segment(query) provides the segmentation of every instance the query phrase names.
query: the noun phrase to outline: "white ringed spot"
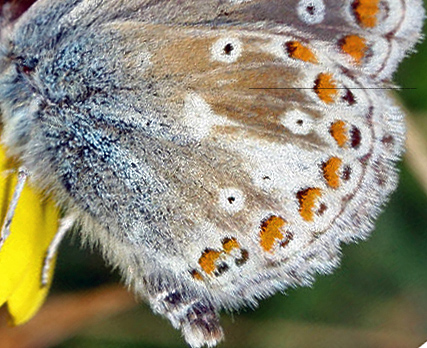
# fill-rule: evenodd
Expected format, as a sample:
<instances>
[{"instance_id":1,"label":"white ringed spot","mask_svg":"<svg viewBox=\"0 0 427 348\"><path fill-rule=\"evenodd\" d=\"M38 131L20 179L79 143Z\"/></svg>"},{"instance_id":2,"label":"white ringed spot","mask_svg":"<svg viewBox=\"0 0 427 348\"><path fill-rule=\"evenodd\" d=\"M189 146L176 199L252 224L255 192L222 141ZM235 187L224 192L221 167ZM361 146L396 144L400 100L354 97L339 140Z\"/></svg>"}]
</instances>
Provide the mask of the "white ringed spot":
<instances>
[{"instance_id":1,"label":"white ringed spot","mask_svg":"<svg viewBox=\"0 0 427 348\"><path fill-rule=\"evenodd\" d=\"M243 193L240 189L234 188L222 188L219 193L219 202L221 207L226 211L231 214L237 213L239 211L243 209L245 201L245 197Z\"/></svg>"},{"instance_id":2,"label":"white ringed spot","mask_svg":"<svg viewBox=\"0 0 427 348\"><path fill-rule=\"evenodd\" d=\"M223 37L215 42L211 48L212 58L213 60L225 63L232 63L236 61L240 56L242 52L242 42L238 38L232 37Z\"/></svg>"},{"instance_id":3,"label":"white ringed spot","mask_svg":"<svg viewBox=\"0 0 427 348\"><path fill-rule=\"evenodd\" d=\"M325 16L326 10L323 0L300 0L297 6L297 12L300 19L304 22L311 25L316 24L322 22Z\"/></svg>"},{"instance_id":4,"label":"white ringed spot","mask_svg":"<svg viewBox=\"0 0 427 348\"><path fill-rule=\"evenodd\" d=\"M310 133L313 129L314 123L313 119L306 113L298 109L294 109L284 114L281 118L281 122L284 127L288 129L295 134L305 135Z\"/></svg>"}]
</instances>

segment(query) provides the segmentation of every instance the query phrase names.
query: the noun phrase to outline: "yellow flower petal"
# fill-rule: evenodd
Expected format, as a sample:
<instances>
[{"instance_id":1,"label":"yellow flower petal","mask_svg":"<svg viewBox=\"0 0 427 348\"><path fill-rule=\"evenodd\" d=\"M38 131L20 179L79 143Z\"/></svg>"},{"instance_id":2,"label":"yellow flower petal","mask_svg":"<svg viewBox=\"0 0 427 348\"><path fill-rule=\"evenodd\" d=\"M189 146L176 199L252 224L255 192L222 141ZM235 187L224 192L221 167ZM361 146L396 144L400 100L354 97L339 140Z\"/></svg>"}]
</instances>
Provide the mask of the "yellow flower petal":
<instances>
[{"instance_id":1,"label":"yellow flower petal","mask_svg":"<svg viewBox=\"0 0 427 348\"><path fill-rule=\"evenodd\" d=\"M41 272L44 258L49 245L58 228L59 212L52 201L43 201L41 195L26 184L19 200L10 229L10 234L0 251L0 306L6 303L11 317L11 325L18 325L24 323L32 317L42 304L47 294L50 283L46 287L41 287ZM4 171L11 167L11 162L6 159L4 150L0 148L0 190L1 216L3 221L16 183L17 171ZM54 261L50 270L54 269Z\"/></svg>"}]
</instances>

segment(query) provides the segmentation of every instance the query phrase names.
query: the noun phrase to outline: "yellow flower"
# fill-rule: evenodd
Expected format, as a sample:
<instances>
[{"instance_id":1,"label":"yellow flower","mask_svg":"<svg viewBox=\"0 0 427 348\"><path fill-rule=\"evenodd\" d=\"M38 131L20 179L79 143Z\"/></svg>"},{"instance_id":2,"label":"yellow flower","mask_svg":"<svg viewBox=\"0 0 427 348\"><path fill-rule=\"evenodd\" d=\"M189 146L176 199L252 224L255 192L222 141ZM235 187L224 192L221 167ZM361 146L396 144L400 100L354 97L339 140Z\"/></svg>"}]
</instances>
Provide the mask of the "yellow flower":
<instances>
[{"instance_id":1,"label":"yellow flower","mask_svg":"<svg viewBox=\"0 0 427 348\"><path fill-rule=\"evenodd\" d=\"M7 304L11 325L20 325L29 320L37 311L43 303L50 287L55 261L53 259L50 271L48 286L41 286L41 275L44 259L49 245L58 228L59 212L53 202L48 200L43 200L40 194L29 186L27 181L19 199L12 222L9 236L0 250L0 306ZM0 147L0 196L1 226L4 218L17 181L17 169L5 155L4 149Z\"/></svg>"}]
</instances>

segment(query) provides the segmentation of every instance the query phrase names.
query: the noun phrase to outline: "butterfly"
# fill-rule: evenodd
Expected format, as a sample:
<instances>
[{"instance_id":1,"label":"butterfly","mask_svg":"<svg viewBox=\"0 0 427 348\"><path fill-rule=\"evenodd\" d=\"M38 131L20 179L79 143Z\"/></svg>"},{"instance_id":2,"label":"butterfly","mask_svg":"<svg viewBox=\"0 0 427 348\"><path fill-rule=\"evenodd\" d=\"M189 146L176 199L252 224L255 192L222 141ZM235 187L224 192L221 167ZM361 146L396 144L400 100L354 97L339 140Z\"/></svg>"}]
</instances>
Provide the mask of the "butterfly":
<instances>
[{"instance_id":1,"label":"butterfly","mask_svg":"<svg viewBox=\"0 0 427 348\"><path fill-rule=\"evenodd\" d=\"M403 150L405 127L402 113L389 95L390 79L398 64L419 40L424 12L420 0L217 0L155 1L39 0L3 33L0 60L0 102L3 128L1 138L9 156L22 166L17 186L24 187L25 180L52 197L65 212L56 237L47 251L39 286L46 286L59 239L74 225L80 226L83 237L100 246L106 261L120 269L126 282L157 313L169 319L191 347L214 346L224 338L218 314L221 309L232 310L256 305L259 300L289 287L310 285L317 273L330 273L339 263L341 244L367 238L381 209L398 182L395 166ZM11 202L1 236L3 244L7 240L17 198Z\"/></svg>"}]
</instances>

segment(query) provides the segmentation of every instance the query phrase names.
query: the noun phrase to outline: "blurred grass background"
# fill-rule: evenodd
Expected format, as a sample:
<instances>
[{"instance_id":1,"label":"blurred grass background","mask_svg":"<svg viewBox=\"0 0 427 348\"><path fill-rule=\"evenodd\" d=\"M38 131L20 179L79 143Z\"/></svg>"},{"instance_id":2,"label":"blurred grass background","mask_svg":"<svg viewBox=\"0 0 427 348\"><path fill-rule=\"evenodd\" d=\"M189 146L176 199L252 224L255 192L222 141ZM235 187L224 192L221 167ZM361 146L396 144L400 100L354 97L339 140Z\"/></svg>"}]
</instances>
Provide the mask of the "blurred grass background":
<instances>
[{"instance_id":1,"label":"blurred grass background","mask_svg":"<svg viewBox=\"0 0 427 348\"><path fill-rule=\"evenodd\" d=\"M427 194L416 177L405 159L400 165L401 171L399 187L376 224L376 228L369 240L356 244L343 246L342 266L331 275L319 277L312 288L301 288L288 290L286 296L279 294L261 302L257 311L245 310L232 316L223 314L222 319L225 328L226 340L220 347L268 347L285 348L326 347L351 347L383 348L418 347L427 340ZM186 347L178 331L173 330L168 322L153 314L145 304L134 305L131 296L114 285L119 282L118 274L110 272L99 255L79 247L80 241L69 238L61 246L54 283L43 321L37 317L32 322L41 321L38 327L54 336L49 346L61 348L95 348L102 347L141 348ZM417 54L412 55L401 64L395 79L398 85L409 89L397 93L423 138L427 140L427 42L417 46ZM62 311L70 311L69 318L60 329L52 324L56 315L68 315ZM27 348L45 347L34 340ZM53 325L48 330L45 325ZM91 315L84 315L91 310Z\"/></svg>"}]
</instances>

